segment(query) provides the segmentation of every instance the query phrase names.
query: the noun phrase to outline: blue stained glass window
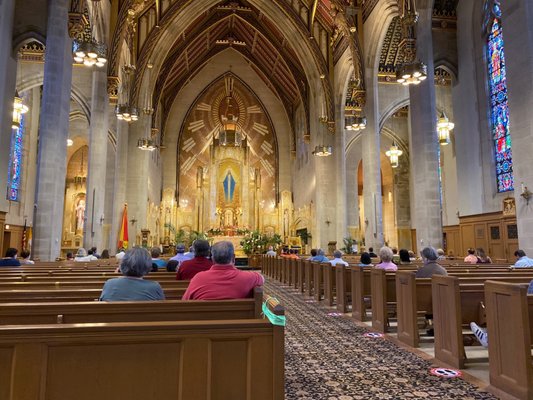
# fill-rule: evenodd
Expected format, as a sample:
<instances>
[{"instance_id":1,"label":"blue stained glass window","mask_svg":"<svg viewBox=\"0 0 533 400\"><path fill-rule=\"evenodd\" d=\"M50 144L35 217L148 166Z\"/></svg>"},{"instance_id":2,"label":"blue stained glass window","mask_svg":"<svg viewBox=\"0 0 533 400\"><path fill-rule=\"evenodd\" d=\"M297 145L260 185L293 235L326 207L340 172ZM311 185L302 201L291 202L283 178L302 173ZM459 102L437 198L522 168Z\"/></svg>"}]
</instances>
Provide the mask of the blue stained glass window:
<instances>
[{"instance_id":1,"label":"blue stained glass window","mask_svg":"<svg viewBox=\"0 0 533 400\"><path fill-rule=\"evenodd\" d=\"M17 129L13 129L12 132L9 163L8 178L7 199L11 201L19 201L19 194L21 182L22 163L23 143L23 137L25 121L24 115L21 116L20 127Z\"/></svg>"},{"instance_id":2,"label":"blue stained glass window","mask_svg":"<svg viewBox=\"0 0 533 400\"><path fill-rule=\"evenodd\" d=\"M497 185L498 192L504 192L514 190L513 166L512 162L511 141L509 129L509 115L507 91L505 58L501 22L501 12L499 1L495 0L492 7L492 22L491 20L487 44L487 56L489 80L489 88L492 134L494 145L496 169Z\"/></svg>"}]
</instances>

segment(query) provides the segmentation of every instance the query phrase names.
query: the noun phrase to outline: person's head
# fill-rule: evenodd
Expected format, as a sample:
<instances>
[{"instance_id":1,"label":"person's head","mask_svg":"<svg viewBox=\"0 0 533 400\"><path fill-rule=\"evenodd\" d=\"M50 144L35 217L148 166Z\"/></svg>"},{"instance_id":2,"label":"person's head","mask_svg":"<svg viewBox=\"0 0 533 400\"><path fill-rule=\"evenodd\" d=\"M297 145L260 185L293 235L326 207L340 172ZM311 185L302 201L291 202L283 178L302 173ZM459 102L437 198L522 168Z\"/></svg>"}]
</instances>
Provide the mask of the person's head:
<instances>
[{"instance_id":1,"label":"person's head","mask_svg":"<svg viewBox=\"0 0 533 400\"><path fill-rule=\"evenodd\" d=\"M96 254L97 252L97 248L98 247L94 246L89 250L92 250L92 254Z\"/></svg>"},{"instance_id":2,"label":"person's head","mask_svg":"<svg viewBox=\"0 0 533 400\"><path fill-rule=\"evenodd\" d=\"M6 250L5 257L8 258L16 258L17 254L18 254L18 250L14 248L9 248Z\"/></svg>"},{"instance_id":3,"label":"person's head","mask_svg":"<svg viewBox=\"0 0 533 400\"><path fill-rule=\"evenodd\" d=\"M373 247L369 247L369 253L372 253L374 251Z\"/></svg>"},{"instance_id":4,"label":"person's head","mask_svg":"<svg viewBox=\"0 0 533 400\"><path fill-rule=\"evenodd\" d=\"M467 251L469 255L475 255L475 249L471 248L470 247Z\"/></svg>"},{"instance_id":5,"label":"person's head","mask_svg":"<svg viewBox=\"0 0 533 400\"><path fill-rule=\"evenodd\" d=\"M193 246L193 250L196 257L208 257L210 252L210 246L208 241L204 239L198 239L194 241Z\"/></svg>"},{"instance_id":6,"label":"person's head","mask_svg":"<svg viewBox=\"0 0 533 400\"><path fill-rule=\"evenodd\" d=\"M67 260L71 260L75 257L74 256L72 252L67 252L66 254L66 258Z\"/></svg>"},{"instance_id":7,"label":"person's head","mask_svg":"<svg viewBox=\"0 0 533 400\"><path fill-rule=\"evenodd\" d=\"M486 254L483 248L477 248L476 250L478 257L479 257L484 260L485 259L487 258Z\"/></svg>"},{"instance_id":8,"label":"person's head","mask_svg":"<svg viewBox=\"0 0 533 400\"><path fill-rule=\"evenodd\" d=\"M363 252L360 257L360 263L363 264L368 265L372 263L371 258L368 252Z\"/></svg>"},{"instance_id":9,"label":"person's head","mask_svg":"<svg viewBox=\"0 0 533 400\"><path fill-rule=\"evenodd\" d=\"M211 251L213 261L217 264L229 264L234 262L234 247L232 243L228 241L222 241L216 243L212 246Z\"/></svg>"},{"instance_id":10,"label":"person's head","mask_svg":"<svg viewBox=\"0 0 533 400\"><path fill-rule=\"evenodd\" d=\"M393 257L393 253L391 249L389 247L385 246L383 246L379 251L379 256L382 262L389 262L391 261Z\"/></svg>"},{"instance_id":11,"label":"person's head","mask_svg":"<svg viewBox=\"0 0 533 400\"><path fill-rule=\"evenodd\" d=\"M439 257L444 256L445 254L444 250L440 248L438 250L437 248L437 253Z\"/></svg>"},{"instance_id":12,"label":"person's head","mask_svg":"<svg viewBox=\"0 0 533 400\"><path fill-rule=\"evenodd\" d=\"M400 249L399 252L400 261L403 262L410 262L410 260L409 251L406 249Z\"/></svg>"},{"instance_id":13,"label":"person's head","mask_svg":"<svg viewBox=\"0 0 533 400\"><path fill-rule=\"evenodd\" d=\"M398 252L398 249L396 248L392 248L392 251L395 256Z\"/></svg>"},{"instance_id":14,"label":"person's head","mask_svg":"<svg viewBox=\"0 0 533 400\"><path fill-rule=\"evenodd\" d=\"M104 259L109 259L110 255L109 256L109 251L108 249L104 249L101 254L101 258Z\"/></svg>"},{"instance_id":15,"label":"person's head","mask_svg":"<svg viewBox=\"0 0 533 400\"><path fill-rule=\"evenodd\" d=\"M317 256L317 249L311 249L311 256L313 257Z\"/></svg>"},{"instance_id":16,"label":"person's head","mask_svg":"<svg viewBox=\"0 0 533 400\"><path fill-rule=\"evenodd\" d=\"M273 251L273 246L269 246L268 249L268 251Z\"/></svg>"},{"instance_id":17,"label":"person's head","mask_svg":"<svg viewBox=\"0 0 533 400\"><path fill-rule=\"evenodd\" d=\"M122 248L119 248L119 252L125 252L125 248L124 247L120 247Z\"/></svg>"},{"instance_id":18,"label":"person's head","mask_svg":"<svg viewBox=\"0 0 533 400\"><path fill-rule=\"evenodd\" d=\"M158 247L154 247L152 248L151 249L151 257L154 258L159 258L161 254L161 252L159 248Z\"/></svg>"},{"instance_id":19,"label":"person's head","mask_svg":"<svg viewBox=\"0 0 533 400\"><path fill-rule=\"evenodd\" d=\"M79 248L76 254L76 257L86 257L87 255L87 251L83 248Z\"/></svg>"},{"instance_id":20,"label":"person's head","mask_svg":"<svg viewBox=\"0 0 533 400\"><path fill-rule=\"evenodd\" d=\"M26 249L25 249L21 251L21 258L26 259L28 259L30 256L30 251Z\"/></svg>"},{"instance_id":21,"label":"person's head","mask_svg":"<svg viewBox=\"0 0 533 400\"><path fill-rule=\"evenodd\" d=\"M423 249L420 253L422 258L424 262L428 262L437 260L438 258L437 252L434 247L428 246Z\"/></svg>"},{"instance_id":22,"label":"person's head","mask_svg":"<svg viewBox=\"0 0 533 400\"><path fill-rule=\"evenodd\" d=\"M93 255L94 254L94 250L93 249L89 249L87 252L88 255Z\"/></svg>"},{"instance_id":23,"label":"person's head","mask_svg":"<svg viewBox=\"0 0 533 400\"><path fill-rule=\"evenodd\" d=\"M180 244L177 244L176 248L176 252L179 254L183 254L185 251L185 245L182 243L178 243Z\"/></svg>"},{"instance_id":24,"label":"person's head","mask_svg":"<svg viewBox=\"0 0 533 400\"><path fill-rule=\"evenodd\" d=\"M342 252L339 250L335 250L333 253L334 258L341 258L342 256Z\"/></svg>"},{"instance_id":25,"label":"person's head","mask_svg":"<svg viewBox=\"0 0 533 400\"><path fill-rule=\"evenodd\" d=\"M124 256L120 265L120 269L121 273L125 276L136 277L142 277L150 272L152 268L152 260L149 252L145 248L139 247L134 247L131 249L127 250Z\"/></svg>"},{"instance_id":26,"label":"person's head","mask_svg":"<svg viewBox=\"0 0 533 400\"><path fill-rule=\"evenodd\" d=\"M526 254L523 250L519 249L517 250L516 250L514 254L516 256L514 257L520 258L526 256Z\"/></svg>"},{"instance_id":27,"label":"person's head","mask_svg":"<svg viewBox=\"0 0 533 400\"><path fill-rule=\"evenodd\" d=\"M193 246L189 246L188 252L189 251L190 252L194 252L194 247Z\"/></svg>"},{"instance_id":28,"label":"person's head","mask_svg":"<svg viewBox=\"0 0 533 400\"><path fill-rule=\"evenodd\" d=\"M410 258L415 258L415 255L413 251L411 249L410 251L409 249L408 254Z\"/></svg>"},{"instance_id":29,"label":"person's head","mask_svg":"<svg viewBox=\"0 0 533 400\"><path fill-rule=\"evenodd\" d=\"M317 249L317 255L320 256L324 256L325 254L323 249Z\"/></svg>"}]
</instances>

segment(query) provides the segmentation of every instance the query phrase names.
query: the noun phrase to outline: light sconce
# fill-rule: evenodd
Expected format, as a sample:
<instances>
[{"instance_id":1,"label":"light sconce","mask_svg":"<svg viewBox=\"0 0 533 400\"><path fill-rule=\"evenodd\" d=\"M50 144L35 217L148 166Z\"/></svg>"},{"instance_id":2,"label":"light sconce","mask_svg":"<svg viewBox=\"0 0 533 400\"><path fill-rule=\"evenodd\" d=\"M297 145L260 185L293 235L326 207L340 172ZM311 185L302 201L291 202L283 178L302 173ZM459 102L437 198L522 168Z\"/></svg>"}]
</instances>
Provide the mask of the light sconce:
<instances>
[{"instance_id":1,"label":"light sconce","mask_svg":"<svg viewBox=\"0 0 533 400\"><path fill-rule=\"evenodd\" d=\"M67 147L69 147L73 146L73 140L69 138L67 138Z\"/></svg>"},{"instance_id":2,"label":"light sconce","mask_svg":"<svg viewBox=\"0 0 533 400\"><path fill-rule=\"evenodd\" d=\"M454 127L454 123L450 122L444 111L442 111L438 120L437 121L437 128L439 140L440 145L446 145L450 143L450 132Z\"/></svg>"},{"instance_id":3,"label":"light sconce","mask_svg":"<svg viewBox=\"0 0 533 400\"><path fill-rule=\"evenodd\" d=\"M24 104L23 100L19 95L17 91L15 94L13 106L13 111L12 128L15 129L19 129L20 127L21 122L22 114L27 113L29 109L27 105Z\"/></svg>"},{"instance_id":4,"label":"light sconce","mask_svg":"<svg viewBox=\"0 0 533 400\"><path fill-rule=\"evenodd\" d=\"M521 192L520 196L526 200L526 205L529 205L529 202L532 196L533 196L533 192L530 191L527 187L526 185L525 187L523 181L521 184Z\"/></svg>"},{"instance_id":5,"label":"light sconce","mask_svg":"<svg viewBox=\"0 0 533 400\"><path fill-rule=\"evenodd\" d=\"M399 164L399 158L403 153L403 151L399 149L395 142L393 142L391 147L390 147L389 151L385 152L386 156L390 158L391 166L393 168L397 168Z\"/></svg>"},{"instance_id":6,"label":"light sconce","mask_svg":"<svg viewBox=\"0 0 533 400\"><path fill-rule=\"evenodd\" d=\"M134 218L136 217L132 216L132 219L130 219L130 223L133 225L135 225L138 220Z\"/></svg>"}]
</instances>

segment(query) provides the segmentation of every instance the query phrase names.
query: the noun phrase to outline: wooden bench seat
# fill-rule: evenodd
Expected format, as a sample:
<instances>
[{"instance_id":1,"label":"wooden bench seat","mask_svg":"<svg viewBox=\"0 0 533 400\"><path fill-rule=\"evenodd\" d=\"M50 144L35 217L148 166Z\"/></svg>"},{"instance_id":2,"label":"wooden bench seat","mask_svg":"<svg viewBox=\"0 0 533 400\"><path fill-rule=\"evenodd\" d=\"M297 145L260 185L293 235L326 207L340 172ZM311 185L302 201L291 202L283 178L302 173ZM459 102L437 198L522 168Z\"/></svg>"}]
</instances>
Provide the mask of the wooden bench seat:
<instances>
[{"instance_id":1,"label":"wooden bench seat","mask_svg":"<svg viewBox=\"0 0 533 400\"><path fill-rule=\"evenodd\" d=\"M23 400L42 398L87 400L140 398L151 399L240 400L271 400L284 399L284 328L262 319L143 322L128 322L93 324L16 325L0 326L0 380L5 398ZM279 307L272 312L282 315L283 309Z\"/></svg>"}]
</instances>

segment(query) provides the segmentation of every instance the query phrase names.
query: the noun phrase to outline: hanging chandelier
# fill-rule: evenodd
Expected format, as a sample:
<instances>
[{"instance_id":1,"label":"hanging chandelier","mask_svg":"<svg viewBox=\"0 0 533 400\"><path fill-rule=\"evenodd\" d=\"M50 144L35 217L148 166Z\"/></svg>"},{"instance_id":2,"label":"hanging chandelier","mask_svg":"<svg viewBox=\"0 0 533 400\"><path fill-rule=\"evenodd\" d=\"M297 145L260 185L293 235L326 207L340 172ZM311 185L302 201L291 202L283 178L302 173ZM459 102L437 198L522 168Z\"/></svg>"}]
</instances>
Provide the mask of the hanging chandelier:
<instances>
[{"instance_id":1,"label":"hanging chandelier","mask_svg":"<svg viewBox=\"0 0 533 400\"><path fill-rule=\"evenodd\" d=\"M75 40L73 44L73 58L76 63L89 67L95 66L100 68L105 66L107 62L107 58L106 54L107 50L105 43L99 42L96 38L96 30L95 26L97 26L99 19L99 12L100 0L92 0L92 7L90 7L91 16L89 21L93 23L89 27L89 32L80 40Z\"/></svg>"},{"instance_id":2,"label":"hanging chandelier","mask_svg":"<svg viewBox=\"0 0 533 400\"><path fill-rule=\"evenodd\" d=\"M134 65L127 65L123 67L123 83L121 86L121 102L115 108L115 114L118 120L122 120L128 122L134 122L138 120L139 116L137 108L129 103L130 82L132 73L136 70Z\"/></svg>"},{"instance_id":3,"label":"hanging chandelier","mask_svg":"<svg viewBox=\"0 0 533 400\"><path fill-rule=\"evenodd\" d=\"M348 130L358 131L363 130L366 128L367 121L366 117L356 116L349 116L347 117L346 118L346 127L344 127Z\"/></svg>"},{"instance_id":4,"label":"hanging chandelier","mask_svg":"<svg viewBox=\"0 0 533 400\"><path fill-rule=\"evenodd\" d=\"M326 157L332 155L332 146L328 145L317 145L312 153L314 155L318 157Z\"/></svg>"},{"instance_id":5,"label":"hanging chandelier","mask_svg":"<svg viewBox=\"0 0 533 400\"><path fill-rule=\"evenodd\" d=\"M450 132L454 127L454 123L450 122L443 110L440 116L437 121L437 128L440 145L446 145L450 143Z\"/></svg>"},{"instance_id":6,"label":"hanging chandelier","mask_svg":"<svg viewBox=\"0 0 533 400\"><path fill-rule=\"evenodd\" d=\"M138 140L137 147L141 150L148 151L152 151L156 150L157 147L154 142L153 139L149 138L142 138Z\"/></svg>"},{"instance_id":7,"label":"hanging chandelier","mask_svg":"<svg viewBox=\"0 0 533 400\"><path fill-rule=\"evenodd\" d=\"M396 81L404 86L413 85L417 85L427 79L427 66L416 58L416 40L415 33L419 15L416 10L414 0L404 0L403 3L401 19L402 29L402 38L399 45L400 49L400 53L403 62L398 65L396 71Z\"/></svg>"},{"instance_id":8,"label":"hanging chandelier","mask_svg":"<svg viewBox=\"0 0 533 400\"><path fill-rule=\"evenodd\" d=\"M29 109L27 105L24 104L23 100L19 95L17 91L15 94L13 106L13 111L12 128L15 129L19 129L20 127L21 122L22 114L27 113Z\"/></svg>"},{"instance_id":9,"label":"hanging chandelier","mask_svg":"<svg viewBox=\"0 0 533 400\"><path fill-rule=\"evenodd\" d=\"M221 122L218 139L219 141L219 145L224 146L240 147L242 144L243 135L238 124L239 117L233 112L234 108L239 108L233 97L233 78L229 77L225 78L227 94L225 101L226 108L220 118Z\"/></svg>"},{"instance_id":10,"label":"hanging chandelier","mask_svg":"<svg viewBox=\"0 0 533 400\"><path fill-rule=\"evenodd\" d=\"M392 169L393 168L397 168L399 164L399 158L403 153L403 151L399 149L395 142L393 141L392 145L389 150L385 153L387 157L391 158L390 159Z\"/></svg>"}]
</instances>

